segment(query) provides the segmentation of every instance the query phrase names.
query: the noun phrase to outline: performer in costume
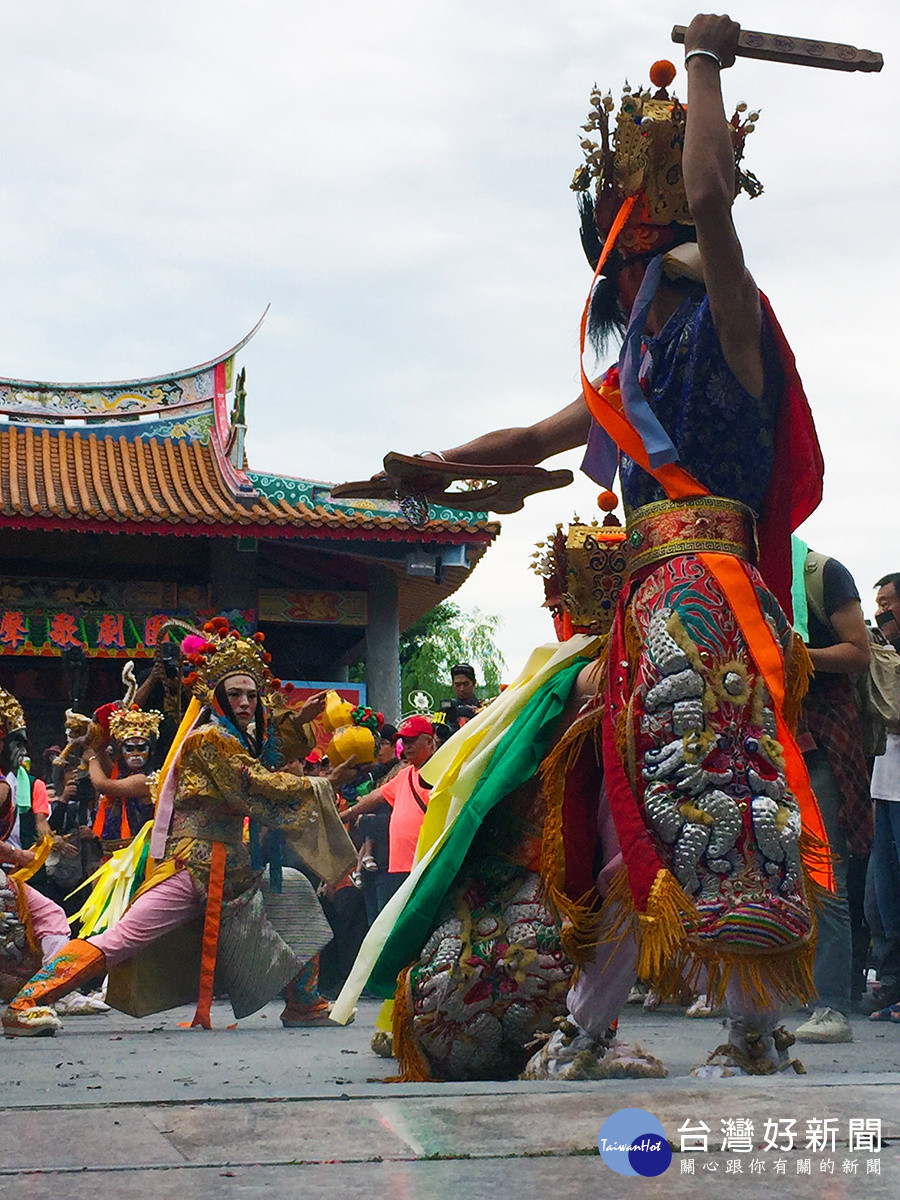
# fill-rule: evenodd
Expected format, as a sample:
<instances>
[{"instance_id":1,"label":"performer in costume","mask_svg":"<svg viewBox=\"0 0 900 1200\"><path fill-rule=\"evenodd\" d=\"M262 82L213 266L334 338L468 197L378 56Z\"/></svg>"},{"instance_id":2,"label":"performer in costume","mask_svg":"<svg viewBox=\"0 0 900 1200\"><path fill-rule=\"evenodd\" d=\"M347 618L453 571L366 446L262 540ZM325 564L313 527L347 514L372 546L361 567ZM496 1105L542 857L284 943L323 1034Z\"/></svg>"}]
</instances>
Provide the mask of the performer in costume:
<instances>
[{"instance_id":1,"label":"performer in costume","mask_svg":"<svg viewBox=\"0 0 900 1200\"><path fill-rule=\"evenodd\" d=\"M108 1003L139 1016L200 997L194 1023L209 1028L214 977L221 980L237 1016L250 1015L285 987L302 979L301 964L330 939L330 931L317 934L301 956L278 933L266 917L259 882L242 837L245 816L282 833L299 855L326 881L339 879L352 867L356 853L334 809L333 784L343 782L341 769L317 780L274 769L278 759L295 760L308 744L290 711L270 712L267 695L273 687L261 636L242 638L218 617L191 644L193 699L159 778L155 821L148 851L157 864L124 916L105 932L69 942L18 994L1 1018L7 1037L54 1033L60 1024L49 1005L85 980L109 971ZM275 724L283 745L276 744Z\"/></svg>"},{"instance_id":2,"label":"performer in costume","mask_svg":"<svg viewBox=\"0 0 900 1200\"><path fill-rule=\"evenodd\" d=\"M52 958L70 938L68 919L61 907L26 883L40 868L53 846L52 838L45 837L35 849L24 849L18 844L22 810L16 802L24 799L30 806L29 789L20 784L14 797L9 783L0 777L0 1000L8 1002L42 963ZM20 703L9 693L0 688L0 739L5 744L11 735L19 735L20 748L24 748L25 718Z\"/></svg>"},{"instance_id":3,"label":"performer in costume","mask_svg":"<svg viewBox=\"0 0 900 1200\"><path fill-rule=\"evenodd\" d=\"M153 802L151 790L154 777L147 771L164 714L151 710L143 710L135 706L115 706L98 712L95 717L101 727L105 726L115 747L111 757L105 745L99 743L86 756L91 783L101 795L93 832L103 840L108 849L115 849L135 836L153 816Z\"/></svg>"},{"instance_id":4,"label":"performer in costume","mask_svg":"<svg viewBox=\"0 0 900 1200\"><path fill-rule=\"evenodd\" d=\"M529 1076L565 1075L574 1059L587 1075L604 1059L611 1026L638 970L666 996L689 982L732 1003L732 1026L723 1069L770 1072L785 1065L787 1038L774 1033L780 999L810 995L813 943L809 882L832 885L819 816L789 724L804 685L805 658L791 654L789 532L816 508L821 490L821 455L793 359L770 309L746 269L730 213L735 193L762 190L739 163L756 114L725 118L719 72L732 65L739 27L727 18L697 17L686 34L687 108L665 91L676 73L670 63L655 64L650 77L658 91L626 92L611 134L612 99L595 92L583 144L587 160L573 184L583 195L583 238L598 277L582 323L599 337L620 326L626 332L619 366L595 386L584 374L580 400L531 429L500 431L441 455L456 463L535 462L588 440L585 470L607 488L618 465L629 519L630 577L601 657L579 670L548 737L542 771L545 809L540 869L548 897L564 919L563 945L580 972L569 997L570 1019L528 1067ZM461 851L462 771L448 780L447 827L420 844L421 865L391 907L351 983L367 968L377 989L415 957L417 931L428 933L441 858ZM416 1047L399 988L394 1047ZM453 739L433 763L434 798L442 791L438 772L460 756ZM489 716L465 727L469 742L492 724ZM411 1054L402 1065L411 1078L420 1066ZM338 1020L352 997L349 992L337 1002Z\"/></svg>"}]
</instances>

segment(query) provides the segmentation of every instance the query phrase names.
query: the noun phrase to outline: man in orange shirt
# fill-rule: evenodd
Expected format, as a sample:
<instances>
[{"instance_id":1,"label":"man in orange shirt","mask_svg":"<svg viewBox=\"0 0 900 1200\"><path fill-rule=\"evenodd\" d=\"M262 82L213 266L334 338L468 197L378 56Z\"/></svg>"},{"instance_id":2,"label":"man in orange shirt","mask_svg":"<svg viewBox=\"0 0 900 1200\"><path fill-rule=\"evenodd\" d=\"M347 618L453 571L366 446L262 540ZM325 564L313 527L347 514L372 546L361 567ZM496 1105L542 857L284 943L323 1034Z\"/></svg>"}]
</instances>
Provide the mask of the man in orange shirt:
<instances>
[{"instance_id":1,"label":"man in orange shirt","mask_svg":"<svg viewBox=\"0 0 900 1200\"><path fill-rule=\"evenodd\" d=\"M400 727L398 733L403 742L403 754L407 765L383 785L368 794L342 816L346 822L354 822L362 815L376 808L379 802L386 801L392 808L389 830L389 861L386 885L379 895L380 910L407 877L412 869L419 832L429 800L430 786L421 779L420 770L435 752L436 742L433 724L422 716L416 715L407 719Z\"/></svg>"}]
</instances>

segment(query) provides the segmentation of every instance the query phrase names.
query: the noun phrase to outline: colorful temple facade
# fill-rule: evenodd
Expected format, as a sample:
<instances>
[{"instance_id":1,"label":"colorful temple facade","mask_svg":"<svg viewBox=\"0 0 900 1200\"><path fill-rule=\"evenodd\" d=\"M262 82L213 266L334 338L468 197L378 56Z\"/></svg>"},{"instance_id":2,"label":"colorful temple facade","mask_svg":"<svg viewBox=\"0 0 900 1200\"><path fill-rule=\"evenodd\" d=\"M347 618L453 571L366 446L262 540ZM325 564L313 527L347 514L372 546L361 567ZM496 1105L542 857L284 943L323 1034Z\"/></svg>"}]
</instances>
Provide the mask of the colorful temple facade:
<instances>
[{"instance_id":1,"label":"colorful temple facade","mask_svg":"<svg viewBox=\"0 0 900 1200\"><path fill-rule=\"evenodd\" d=\"M61 735L63 713L74 694L83 708L117 696L123 659L152 659L164 621L176 617L196 623L222 611L243 628L264 630L277 674L309 682L345 680L348 663L365 658L369 703L391 714L399 713L398 634L459 587L499 530L485 515L431 507L427 525L416 529L393 502L334 500L328 483L250 470L246 459L243 379L233 379L235 355L252 335L212 362L175 374L112 384L56 384L0 379L0 682L21 699L36 744Z\"/></svg>"}]
</instances>

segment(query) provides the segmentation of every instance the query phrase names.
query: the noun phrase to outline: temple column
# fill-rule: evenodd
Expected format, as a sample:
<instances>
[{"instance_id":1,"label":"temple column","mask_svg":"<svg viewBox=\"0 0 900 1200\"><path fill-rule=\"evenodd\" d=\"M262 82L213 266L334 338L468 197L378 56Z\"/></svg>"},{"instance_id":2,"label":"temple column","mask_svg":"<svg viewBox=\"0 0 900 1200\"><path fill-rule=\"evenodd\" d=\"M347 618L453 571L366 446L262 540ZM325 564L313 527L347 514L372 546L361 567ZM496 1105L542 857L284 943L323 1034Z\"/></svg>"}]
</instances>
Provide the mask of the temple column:
<instances>
[{"instance_id":1,"label":"temple column","mask_svg":"<svg viewBox=\"0 0 900 1200\"><path fill-rule=\"evenodd\" d=\"M366 632L366 676L368 705L377 711L383 712L387 720L393 722L401 715L400 671L399 662L399 601L397 576L392 570L379 564L371 564L369 568L368 589L368 622Z\"/></svg>"}]
</instances>

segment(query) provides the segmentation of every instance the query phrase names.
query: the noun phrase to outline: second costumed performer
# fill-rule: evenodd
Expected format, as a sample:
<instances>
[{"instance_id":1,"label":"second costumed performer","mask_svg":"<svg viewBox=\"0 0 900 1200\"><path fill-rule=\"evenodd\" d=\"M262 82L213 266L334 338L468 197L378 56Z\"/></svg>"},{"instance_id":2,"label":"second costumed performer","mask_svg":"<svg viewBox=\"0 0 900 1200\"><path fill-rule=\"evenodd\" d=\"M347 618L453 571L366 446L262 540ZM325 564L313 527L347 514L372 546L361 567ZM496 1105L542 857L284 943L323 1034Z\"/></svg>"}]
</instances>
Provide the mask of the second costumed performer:
<instances>
[{"instance_id":1,"label":"second costumed performer","mask_svg":"<svg viewBox=\"0 0 900 1200\"><path fill-rule=\"evenodd\" d=\"M303 710L296 715L278 703L261 636L241 637L224 618L216 618L185 649L194 671L186 678L195 693L160 775L147 878L123 916L105 932L68 942L20 991L2 1016L6 1036L48 1035L61 1027L51 1004L84 982L109 971L108 1003L136 1016L199 1000L194 1023L209 1029L213 983L228 993L236 1017L249 1016L286 988L289 1007L304 1002L302 964L331 939L327 924L310 919L309 943L302 949L289 933L287 942L267 918L260 878L243 837L245 817L281 834L295 852L326 882L337 882L353 867L357 855L336 812L333 787L353 772L352 763L325 778L307 777L276 767L303 757L309 748L302 728Z\"/></svg>"}]
</instances>

